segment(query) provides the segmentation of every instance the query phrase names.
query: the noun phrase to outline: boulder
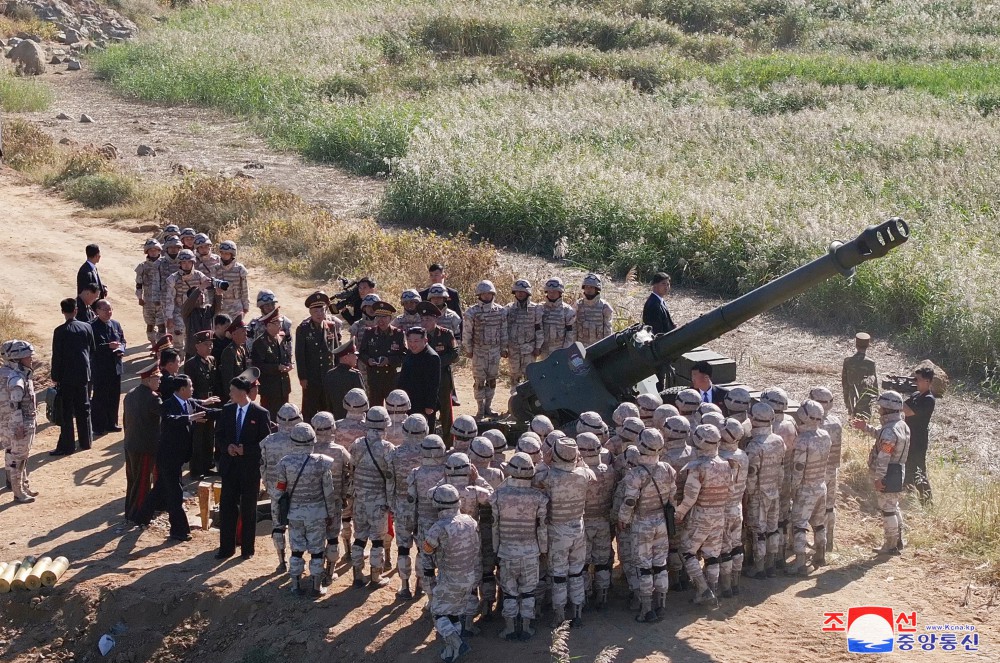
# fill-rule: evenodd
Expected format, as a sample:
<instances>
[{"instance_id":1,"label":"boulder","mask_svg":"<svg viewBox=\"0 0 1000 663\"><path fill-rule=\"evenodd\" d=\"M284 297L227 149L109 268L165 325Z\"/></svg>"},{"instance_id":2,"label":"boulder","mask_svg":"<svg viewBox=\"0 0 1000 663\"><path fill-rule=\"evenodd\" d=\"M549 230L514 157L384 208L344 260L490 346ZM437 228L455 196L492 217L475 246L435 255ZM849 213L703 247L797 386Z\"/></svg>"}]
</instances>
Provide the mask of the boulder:
<instances>
[{"instance_id":1,"label":"boulder","mask_svg":"<svg viewBox=\"0 0 1000 663\"><path fill-rule=\"evenodd\" d=\"M48 64L54 65L59 64L61 63L61 59L57 55L53 55L51 59L49 60Z\"/></svg>"},{"instance_id":2,"label":"boulder","mask_svg":"<svg viewBox=\"0 0 1000 663\"><path fill-rule=\"evenodd\" d=\"M70 120L72 119L69 115L64 112L60 112L56 117L56 119L61 120Z\"/></svg>"},{"instance_id":3,"label":"boulder","mask_svg":"<svg viewBox=\"0 0 1000 663\"><path fill-rule=\"evenodd\" d=\"M63 33L63 37L60 42L66 45L72 45L81 42L83 38L83 36L80 31L68 27Z\"/></svg>"},{"instance_id":4,"label":"boulder","mask_svg":"<svg viewBox=\"0 0 1000 663\"><path fill-rule=\"evenodd\" d=\"M77 59L70 59L68 63L67 70L70 71L80 71L82 67L80 61Z\"/></svg>"},{"instance_id":5,"label":"boulder","mask_svg":"<svg viewBox=\"0 0 1000 663\"><path fill-rule=\"evenodd\" d=\"M16 66L16 73L24 75L39 75L45 73L46 69L46 58L44 49L38 44L30 40L23 40L14 47L7 56Z\"/></svg>"},{"instance_id":6,"label":"boulder","mask_svg":"<svg viewBox=\"0 0 1000 663\"><path fill-rule=\"evenodd\" d=\"M946 372L939 366L935 364L929 359L925 359L915 366L911 375L915 374L916 370L923 368L930 368L934 370L935 374L931 387L931 391L936 398L939 398L945 394L950 383L950 379Z\"/></svg>"},{"instance_id":7,"label":"boulder","mask_svg":"<svg viewBox=\"0 0 1000 663\"><path fill-rule=\"evenodd\" d=\"M86 114L82 114L80 118L80 123L93 123L94 121L90 116Z\"/></svg>"},{"instance_id":8,"label":"boulder","mask_svg":"<svg viewBox=\"0 0 1000 663\"><path fill-rule=\"evenodd\" d=\"M146 145L142 144L137 147L137 156L156 156L156 151L153 147Z\"/></svg>"}]
</instances>

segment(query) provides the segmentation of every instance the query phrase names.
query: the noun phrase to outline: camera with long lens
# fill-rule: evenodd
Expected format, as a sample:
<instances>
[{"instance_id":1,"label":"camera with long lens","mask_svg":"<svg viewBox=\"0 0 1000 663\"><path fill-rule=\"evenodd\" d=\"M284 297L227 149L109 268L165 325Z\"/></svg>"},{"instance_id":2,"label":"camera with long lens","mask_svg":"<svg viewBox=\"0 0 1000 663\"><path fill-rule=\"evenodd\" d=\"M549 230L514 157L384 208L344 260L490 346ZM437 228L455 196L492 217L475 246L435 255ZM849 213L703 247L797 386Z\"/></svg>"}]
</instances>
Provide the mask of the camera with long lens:
<instances>
[{"instance_id":1,"label":"camera with long lens","mask_svg":"<svg viewBox=\"0 0 1000 663\"><path fill-rule=\"evenodd\" d=\"M212 279L212 287L219 290L226 291L230 288L230 282L225 280L217 279Z\"/></svg>"},{"instance_id":2,"label":"camera with long lens","mask_svg":"<svg viewBox=\"0 0 1000 663\"><path fill-rule=\"evenodd\" d=\"M330 308L335 312L340 312L349 307L357 311L361 304L361 297L359 291L359 284L358 280L349 281L345 278L340 278L342 291L332 296Z\"/></svg>"}]
</instances>

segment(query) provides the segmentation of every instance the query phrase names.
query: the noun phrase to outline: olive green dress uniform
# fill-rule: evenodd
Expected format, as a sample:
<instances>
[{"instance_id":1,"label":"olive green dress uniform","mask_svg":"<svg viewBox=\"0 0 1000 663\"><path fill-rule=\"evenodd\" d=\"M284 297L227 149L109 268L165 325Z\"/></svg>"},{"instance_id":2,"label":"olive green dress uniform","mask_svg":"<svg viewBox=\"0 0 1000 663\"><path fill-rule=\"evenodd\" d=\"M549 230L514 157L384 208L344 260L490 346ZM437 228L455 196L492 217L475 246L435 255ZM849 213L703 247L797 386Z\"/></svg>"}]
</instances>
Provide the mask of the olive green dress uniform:
<instances>
[{"instance_id":1,"label":"olive green dress uniform","mask_svg":"<svg viewBox=\"0 0 1000 663\"><path fill-rule=\"evenodd\" d=\"M367 377L367 390L370 406L383 405L386 397L396 386L397 376L403 360L405 348L404 332L391 326L383 331L376 326L367 330L362 334L359 344L359 360L366 365ZM391 315L396 309L386 302L378 302L373 307L376 317L380 315ZM387 359L386 363L380 366L373 366L368 364L369 359L378 359L383 357Z\"/></svg>"},{"instance_id":2,"label":"olive green dress uniform","mask_svg":"<svg viewBox=\"0 0 1000 663\"><path fill-rule=\"evenodd\" d=\"M295 335L295 359L299 380L306 380L306 385L303 389L302 404L301 410L304 421L309 421L318 412L325 409L325 397L323 387L324 376L333 366L333 347L340 345L340 333L339 326L335 320L327 316L328 320L323 325L317 325L310 316L300 323ZM306 299L306 308L320 304L329 305L329 298L325 293L315 292ZM333 335L332 347L327 337L328 333Z\"/></svg>"},{"instance_id":3,"label":"olive green dress uniform","mask_svg":"<svg viewBox=\"0 0 1000 663\"><path fill-rule=\"evenodd\" d=\"M192 454L189 466L190 474L194 477L204 476L209 473L213 465L214 447L214 422L210 419L193 428L192 439ZM204 358L196 355L186 361L183 367L183 372L190 377L193 385L193 398L201 400L206 399L213 395L218 383L217 371L214 360L211 356ZM204 334L211 334L211 331L196 335L196 339Z\"/></svg>"},{"instance_id":4,"label":"olive green dress uniform","mask_svg":"<svg viewBox=\"0 0 1000 663\"><path fill-rule=\"evenodd\" d=\"M265 332L253 342L250 357L251 365L260 371L260 384L259 388L260 404L270 413L272 420L277 420L277 411L283 404L287 403L291 392L291 385L289 373L281 371L281 365L291 365L292 359L288 355L286 347L277 337L272 337Z\"/></svg>"},{"instance_id":5,"label":"olive green dress uniform","mask_svg":"<svg viewBox=\"0 0 1000 663\"><path fill-rule=\"evenodd\" d=\"M866 356L867 348L870 341L869 335L864 333L856 334L857 352L843 361L842 381L844 404L849 414L867 417L871 415L871 404L878 392L878 379L875 361Z\"/></svg>"}]
</instances>

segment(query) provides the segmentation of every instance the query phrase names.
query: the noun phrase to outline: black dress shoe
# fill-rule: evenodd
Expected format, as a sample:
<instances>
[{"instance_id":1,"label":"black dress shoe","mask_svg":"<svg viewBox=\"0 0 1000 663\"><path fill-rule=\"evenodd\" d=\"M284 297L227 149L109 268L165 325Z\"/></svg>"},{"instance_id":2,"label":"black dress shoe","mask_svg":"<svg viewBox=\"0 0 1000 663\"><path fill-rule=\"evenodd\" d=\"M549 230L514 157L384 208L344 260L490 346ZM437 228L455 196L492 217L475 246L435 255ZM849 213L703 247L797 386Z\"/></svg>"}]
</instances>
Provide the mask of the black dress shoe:
<instances>
[{"instance_id":1,"label":"black dress shoe","mask_svg":"<svg viewBox=\"0 0 1000 663\"><path fill-rule=\"evenodd\" d=\"M241 554L241 559L244 560L249 560L253 559L254 555L253 553L245 553Z\"/></svg>"},{"instance_id":2,"label":"black dress shoe","mask_svg":"<svg viewBox=\"0 0 1000 663\"><path fill-rule=\"evenodd\" d=\"M221 550L214 555L215 559L222 560L227 559L235 555L235 551L231 551L225 552Z\"/></svg>"},{"instance_id":3,"label":"black dress shoe","mask_svg":"<svg viewBox=\"0 0 1000 663\"><path fill-rule=\"evenodd\" d=\"M191 534L187 534L183 535L171 535L168 537L169 539L184 542L189 541L193 538Z\"/></svg>"},{"instance_id":4,"label":"black dress shoe","mask_svg":"<svg viewBox=\"0 0 1000 663\"><path fill-rule=\"evenodd\" d=\"M83 451L90 450L91 448L91 444L90 446L89 444L85 446L81 445L78 450Z\"/></svg>"},{"instance_id":5,"label":"black dress shoe","mask_svg":"<svg viewBox=\"0 0 1000 663\"><path fill-rule=\"evenodd\" d=\"M70 451L55 450L48 453L49 456L57 457L62 456L66 456L71 454L74 452Z\"/></svg>"},{"instance_id":6,"label":"black dress shoe","mask_svg":"<svg viewBox=\"0 0 1000 663\"><path fill-rule=\"evenodd\" d=\"M124 429L120 426L114 425L116 426L112 426L109 430L109 432L120 432Z\"/></svg>"}]
</instances>

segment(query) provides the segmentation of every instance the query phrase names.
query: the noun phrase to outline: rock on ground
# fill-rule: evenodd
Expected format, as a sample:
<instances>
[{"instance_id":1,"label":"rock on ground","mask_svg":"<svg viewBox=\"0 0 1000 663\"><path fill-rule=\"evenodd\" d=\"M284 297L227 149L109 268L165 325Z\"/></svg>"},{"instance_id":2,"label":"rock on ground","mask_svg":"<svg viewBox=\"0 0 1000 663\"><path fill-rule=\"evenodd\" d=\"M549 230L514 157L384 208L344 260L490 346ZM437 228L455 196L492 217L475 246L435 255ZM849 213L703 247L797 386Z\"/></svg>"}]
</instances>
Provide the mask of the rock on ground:
<instances>
[{"instance_id":1,"label":"rock on ground","mask_svg":"<svg viewBox=\"0 0 1000 663\"><path fill-rule=\"evenodd\" d=\"M16 72L21 75L40 75L46 73L46 55L44 49L38 44L30 40L23 40L14 47L7 56L15 64Z\"/></svg>"}]
</instances>

